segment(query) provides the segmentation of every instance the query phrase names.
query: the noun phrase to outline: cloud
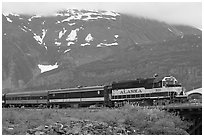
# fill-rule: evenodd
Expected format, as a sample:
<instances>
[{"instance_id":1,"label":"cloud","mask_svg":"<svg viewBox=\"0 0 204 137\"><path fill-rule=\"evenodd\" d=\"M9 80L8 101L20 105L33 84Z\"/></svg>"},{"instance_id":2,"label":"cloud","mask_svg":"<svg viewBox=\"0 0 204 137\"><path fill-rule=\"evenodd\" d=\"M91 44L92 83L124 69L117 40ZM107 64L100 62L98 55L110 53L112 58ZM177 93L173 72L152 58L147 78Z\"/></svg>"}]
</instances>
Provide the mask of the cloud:
<instances>
[{"instance_id":1,"label":"cloud","mask_svg":"<svg viewBox=\"0 0 204 137\"><path fill-rule=\"evenodd\" d=\"M53 2L37 2L33 3L29 2L28 3L22 2L12 2L6 3L2 2L2 8L3 12L10 13L10 12L28 14L33 14L48 15L52 14L57 11L63 9L77 8L82 9L91 9L110 10L122 13L125 13L138 16L141 16L166 22L176 24L184 24L194 26L200 28L201 28L202 22L202 3L196 2L173 2L175 3L167 2L163 2L165 3L159 2L138 2L140 3L134 2L84 2L86 3L78 2L66 2L68 3L62 2L57 3Z\"/></svg>"}]
</instances>

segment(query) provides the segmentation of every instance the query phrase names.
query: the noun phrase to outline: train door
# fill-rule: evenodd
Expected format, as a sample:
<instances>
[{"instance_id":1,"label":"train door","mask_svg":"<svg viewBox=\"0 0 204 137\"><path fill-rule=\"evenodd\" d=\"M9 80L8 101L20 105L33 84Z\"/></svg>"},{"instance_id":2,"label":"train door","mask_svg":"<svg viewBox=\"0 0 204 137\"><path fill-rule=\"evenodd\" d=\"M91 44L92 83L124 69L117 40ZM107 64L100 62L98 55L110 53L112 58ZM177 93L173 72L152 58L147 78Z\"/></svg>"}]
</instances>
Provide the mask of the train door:
<instances>
[{"instance_id":1,"label":"train door","mask_svg":"<svg viewBox=\"0 0 204 137\"><path fill-rule=\"evenodd\" d=\"M4 101L6 101L5 96L5 94L2 94L2 107L5 107L6 102Z\"/></svg>"},{"instance_id":2,"label":"train door","mask_svg":"<svg viewBox=\"0 0 204 137\"><path fill-rule=\"evenodd\" d=\"M105 86L104 89L104 106L109 107L113 106L112 105L111 99L112 95L111 96L112 91L111 93L112 89L110 86Z\"/></svg>"}]
</instances>

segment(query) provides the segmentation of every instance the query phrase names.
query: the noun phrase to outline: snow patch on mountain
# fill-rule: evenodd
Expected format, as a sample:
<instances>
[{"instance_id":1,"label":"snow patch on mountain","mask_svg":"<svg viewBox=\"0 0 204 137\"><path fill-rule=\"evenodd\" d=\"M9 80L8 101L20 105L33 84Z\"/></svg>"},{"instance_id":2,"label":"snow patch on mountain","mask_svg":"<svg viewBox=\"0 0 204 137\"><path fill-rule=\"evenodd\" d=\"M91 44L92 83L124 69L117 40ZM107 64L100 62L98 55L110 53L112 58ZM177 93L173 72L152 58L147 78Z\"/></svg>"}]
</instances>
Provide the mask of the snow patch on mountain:
<instances>
[{"instance_id":1,"label":"snow patch on mountain","mask_svg":"<svg viewBox=\"0 0 204 137\"><path fill-rule=\"evenodd\" d=\"M42 40L43 40L46 34L47 30L43 29L42 32L43 30L42 36Z\"/></svg>"},{"instance_id":2,"label":"snow patch on mountain","mask_svg":"<svg viewBox=\"0 0 204 137\"><path fill-rule=\"evenodd\" d=\"M2 13L5 17L10 15L9 14L9 13Z\"/></svg>"},{"instance_id":3,"label":"snow patch on mountain","mask_svg":"<svg viewBox=\"0 0 204 137\"><path fill-rule=\"evenodd\" d=\"M26 26L21 26L23 27L19 26L18 26L20 29L26 32L27 32L27 30L31 31L31 29Z\"/></svg>"},{"instance_id":4,"label":"snow patch on mountain","mask_svg":"<svg viewBox=\"0 0 204 137\"><path fill-rule=\"evenodd\" d=\"M44 65L38 64L39 69L40 67L41 73L52 70L58 68L57 62L55 65Z\"/></svg>"},{"instance_id":5,"label":"snow patch on mountain","mask_svg":"<svg viewBox=\"0 0 204 137\"><path fill-rule=\"evenodd\" d=\"M72 49L68 49L63 52L66 53L70 51Z\"/></svg>"},{"instance_id":6,"label":"snow patch on mountain","mask_svg":"<svg viewBox=\"0 0 204 137\"><path fill-rule=\"evenodd\" d=\"M118 38L120 36L118 35L114 35L115 38Z\"/></svg>"},{"instance_id":7,"label":"snow patch on mountain","mask_svg":"<svg viewBox=\"0 0 204 137\"><path fill-rule=\"evenodd\" d=\"M15 13L10 13L10 15L15 16L21 16Z\"/></svg>"},{"instance_id":8,"label":"snow patch on mountain","mask_svg":"<svg viewBox=\"0 0 204 137\"><path fill-rule=\"evenodd\" d=\"M167 29L171 32L173 31L169 28Z\"/></svg>"},{"instance_id":9,"label":"snow patch on mountain","mask_svg":"<svg viewBox=\"0 0 204 137\"><path fill-rule=\"evenodd\" d=\"M46 34L47 30L43 29L42 32L42 37L41 37L38 35L34 33L33 32L34 36L33 36L39 44L42 44L43 42L43 40Z\"/></svg>"},{"instance_id":10,"label":"snow patch on mountain","mask_svg":"<svg viewBox=\"0 0 204 137\"><path fill-rule=\"evenodd\" d=\"M77 29L71 31L69 35L68 35L66 40L69 41L75 41L77 38L77 31L79 31L78 27Z\"/></svg>"},{"instance_id":11,"label":"snow patch on mountain","mask_svg":"<svg viewBox=\"0 0 204 137\"><path fill-rule=\"evenodd\" d=\"M101 43L96 46L98 47L106 47L113 46L117 46L119 44L116 42L114 43L109 43L111 44L105 43Z\"/></svg>"},{"instance_id":12,"label":"snow patch on mountain","mask_svg":"<svg viewBox=\"0 0 204 137\"><path fill-rule=\"evenodd\" d=\"M86 12L83 11L85 10L81 10L69 9L69 10L62 12L57 13L56 15L59 16L64 16L65 18L65 16L68 18L61 20L63 21L58 21L57 24L63 22L68 22L72 20L84 20L82 21L94 20L102 18L107 19L111 19L116 20L116 18L114 17L121 15L117 13L112 11L102 11L90 10L86 10ZM112 17L107 17L107 16L111 16ZM71 25L75 25L73 24L68 24Z\"/></svg>"},{"instance_id":13,"label":"snow patch on mountain","mask_svg":"<svg viewBox=\"0 0 204 137\"><path fill-rule=\"evenodd\" d=\"M73 45L71 44L76 44L73 42L69 42L68 41L67 46Z\"/></svg>"},{"instance_id":14,"label":"snow patch on mountain","mask_svg":"<svg viewBox=\"0 0 204 137\"><path fill-rule=\"evenodd\" d=\"M103 13L105 14L103 15L107 15L114 16L115 17L121 15L117 13L112 11L107 11Z\"/></svg>"},{"instance_id":15,"label":"snow patch on mountain","mask_svg":"<svg viewBox=\"0 0 204 137\"><path fill-rule=\"evenodd\" d=\"M45 21L44 21L40 24L44 25L45 23Z\"/></svg>"},{"instance_id":16,"label":"snow patch on mountain","mask_svg":"<svg viewBox=\"0 0 204 137\"><path fill-rule=\"evenodd\" d=\"M85 44L81 44L81 46L90 46L90 43L83 43Z\"/></svg>"},{"instance_id":17,"label":"snow patch on mountain","mask_svg":"<svg viewBox=\"0 0 204 137\"><path fill-rule=\"evenodd\" d=\"M33 38L34 37L38 43L42 44L42 40L40 36L39 36L34 33L34 34Z\"/></svg>"},{"instance_id":18,"label":"snow patch on mountain","mask_svg":"<svg viewBox=\"0 0 204 137\"><path fill-rule=\"evenodd\" d=\"M25 32L27 32L23 27L22 29L19 25L19 28Z\"/></svg>"},{"instance_id":19,"label":"snow patch on mountain","mask_svg":"<svg viewBox=\"0 0 204 137\"><path fill-rule=\"evenodd\" d=\"M55 42L56 45L59 46L61 45L61 42Z\"/></svg>"},{"instance_id":20,"label":"snow patch on mountain","mask_svg":"<svg viewBox=\"0 0 204 137\"><path fill-rule=\"evenodd\" d=\"M68 23L68 25L72 26L76 24L77 23Z\"/></svg>"},{"instance_id":21,"label":"snow patch on mountain","mask_svg":"<svg viewBox=\"0 0 204 137\"><path fill-rule=\"evenodd\" d=\"M62 22L66 22L67 21L68 22L72 20L77 20L81 19L82 15L78 14L80 15L74 15L67 18L61 21Z\"/></svg>"},{"instance_id":22,"label":"snow patch on mountain","mask_svg":"<svg viewBox=\"0 0 204 137\"><path fill-rule=\"evenodd\" d=\"M103 17L101 17L101 16L95 13L87 13L82 16L84 18L82 20L86 21L91 20L95 20ZM92 16L96 15L95 16L95 17Z\"/></svg>"},{"instance_id":23,"label":"snow patch on mountain","mask_svg":"<svg viewBox=\"0 0 204 137\"><path fill-rule=\"evenodd\" d=\"M64 28L63 27L63 31L60 31L59 34L59 39L65 34L67 30Z\"/></svg>"},{"instance_id":24,"label":"snow patch on mountain","mask_svg":"<svg viewBox=\"0 0 204 137\"><path fill-rule=\"evenodd\" d=\"M85 41L89 42L92 41L94 40L92 39L94 39L90 33L89 33L85 39Z\"/></svg>"},{"instance_id":25,"label":"snow patch on mountain","mask_svg":"<svg viewBox=\"0 0 204 137\"><path fill-rule=\"evenodd\" d=\"M42 16L36 15L34 16L32 16L32 17L27 20L30 21L34 18L40 18Z\"/></svg>"},{"instance_id":26,"label":"snow patch on mountain","mask_svg":"<svg viewBox=\"0 0 204 137\"><path fill-rule=\"evenodd\" d=\"M14 22L8 17L6 17L7 21L10 22Z\"/></svg>"}]
</instances>

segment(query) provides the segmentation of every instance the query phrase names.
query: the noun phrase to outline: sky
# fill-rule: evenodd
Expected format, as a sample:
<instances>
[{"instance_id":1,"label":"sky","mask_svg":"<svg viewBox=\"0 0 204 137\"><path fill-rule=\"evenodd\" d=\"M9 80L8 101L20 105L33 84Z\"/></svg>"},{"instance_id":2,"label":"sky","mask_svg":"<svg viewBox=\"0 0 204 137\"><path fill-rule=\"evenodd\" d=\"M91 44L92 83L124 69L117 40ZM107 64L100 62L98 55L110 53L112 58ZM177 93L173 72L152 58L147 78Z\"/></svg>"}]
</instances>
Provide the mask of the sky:
<instances>
[{"instance_id":1,"label":"sky","mask_svg":"<svg viewBox=\"0 0 204 137\"><path fill-rule=\"evenodd\" d=\"M47 16L47 15L51 15L57 11L59 10L66 9L73 9L71 8L84 9L109 10L121 13L125 13L137 16L147 17L148 18L166 22L172 24L180 24L193 26L202 29L202 5L201 0L196 2L161 2L151 2L153 1L147 2L137 2L129 1L131 2L118 1L120 2L113 1L87 2L58 2L54 1L48 2L6 2L3 0L2 7L2 12L5 13L15 13L19 14L22 13L42 15Z\"/></svg>"}]
</instances>

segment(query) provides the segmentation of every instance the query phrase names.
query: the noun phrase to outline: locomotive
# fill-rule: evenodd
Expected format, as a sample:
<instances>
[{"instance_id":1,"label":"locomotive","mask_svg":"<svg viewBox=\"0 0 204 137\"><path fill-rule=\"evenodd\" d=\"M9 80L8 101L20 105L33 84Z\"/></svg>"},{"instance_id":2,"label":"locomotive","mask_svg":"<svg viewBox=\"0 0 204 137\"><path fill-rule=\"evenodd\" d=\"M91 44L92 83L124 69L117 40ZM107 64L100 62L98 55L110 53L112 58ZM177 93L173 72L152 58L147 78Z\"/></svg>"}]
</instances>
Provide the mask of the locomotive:
<instances>
[{"instance_id":1,"label":"locomotive","mask_svg":"<svg viewBox=\"0 0 204 137\"><path fill-rule=\"evenodd\" d=\"M175 77L171 76L167 76L160 80L158 80L156 76L148 78L139 78L135 80L124 81L118 82L114 82L108 85L101 86L97 86L81 87L61 89L26 92L7 93L2 95L2 107L8 107L12 106L17 107L40 107L38 106L47 107L55 107L59 108L64 107L85 107L93 105L98 106L114 107L118 107L122 106L127 103L134 105L146 106L159 105L165 105L177 102L182 103L187 102L189 94L187 95L184 88L178 82Z\"/></svg>"}]
</instances>

